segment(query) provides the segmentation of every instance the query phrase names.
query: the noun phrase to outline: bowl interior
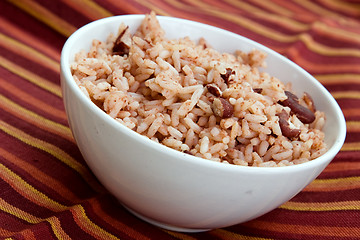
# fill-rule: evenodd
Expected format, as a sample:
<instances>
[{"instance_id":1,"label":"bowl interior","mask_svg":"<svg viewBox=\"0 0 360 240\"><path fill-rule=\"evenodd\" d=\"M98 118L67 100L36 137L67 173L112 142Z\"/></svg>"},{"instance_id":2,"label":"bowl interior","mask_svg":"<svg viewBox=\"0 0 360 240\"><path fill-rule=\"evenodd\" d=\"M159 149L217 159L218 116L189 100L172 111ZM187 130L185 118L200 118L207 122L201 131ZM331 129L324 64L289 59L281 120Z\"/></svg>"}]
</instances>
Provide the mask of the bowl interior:
<instances>
[{"instance_id":1,"label":"bowl interior","mask_svg":"<svg viewBox=\"0 0 360 240\"><path fill-rule=\"evenodd\" d=\"M267 68L263 70L285 82L291 82L295 92L301 94L305 91L311 95L315 102L316 108L326 113L326 124L323 130L325 133L325 141L329 149L328 152L315 161L320 161L320 159L327 159L334 156L340 150L345 138L346 129L344 117L340 108L332 96L320 83L304 70L286 58L272 50L264 46L246 38L228 31L207 25L182 19L158 16L158 19L168 38L176 38L188 36L195 41L202 37L206 39L210 45L219 51L224 52L233 52L238 49L246 52L256 48L267 53ZM123 16L117 16L99 20L86 25L74 33L65 44L62 52L61 65L64 76L64 80L81 99L86 102L88 107L97 108L94 104L83 95L80 90L72 79L69 66L74 61L74 55L82 49L87 50L90 48L93 39L105 40L111 31L116 35L119 25L123 22L134 32L141 23L145 15L125 15ZM106 118L111 118L99 109L96 114L102 114ZM138 134L128 129L129 134ZM154 144L149 139L150 144Z\"/></svg>"}]
</instances>

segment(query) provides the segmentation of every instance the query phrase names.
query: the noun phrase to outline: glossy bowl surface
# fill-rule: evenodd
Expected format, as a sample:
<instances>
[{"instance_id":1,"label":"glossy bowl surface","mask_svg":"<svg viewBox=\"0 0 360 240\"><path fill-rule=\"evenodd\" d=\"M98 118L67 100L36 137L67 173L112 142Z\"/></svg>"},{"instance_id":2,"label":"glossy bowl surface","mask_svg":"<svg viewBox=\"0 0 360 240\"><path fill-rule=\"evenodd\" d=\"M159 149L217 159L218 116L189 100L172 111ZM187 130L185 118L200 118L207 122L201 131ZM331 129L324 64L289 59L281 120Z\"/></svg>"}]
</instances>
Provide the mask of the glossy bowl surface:
<instances>
[{"instance_id":1,"label":"glossy bowl surface","mask_svg":"<svg viewBox=\"0 0 360 240\"><path fill-rule=\"evenodd\" d=\"M346 128L344 117L340 108L332 96L320 83L304 70L283 56L253 41L233 33L207 25L182 19L167 17L158 17L159 22L169 38L177 38L187 36L194 40L204 37L216 50L227 52L232 52L237 49L249 51L255 48L267 53L267 67L265 71L285 82L292 82L294 90L299 93L306 91L312 96L317 108L326 113L327 121L324 130L326 135L325 140L329 148L326 154L312 161L294 166L271 168L243 167L218 163L185 154L156 143L123 126L106 114L86 97L80 90L71 76L70 67L76 53L83 49L88 50L93 39L105 40L111 31L116 34L121 21L128 25L134 31L145 16L141 15L123 15L98 20L82 27L69 37L63 48L61 56L61 83L64 103L70 126L79 148L88 165L103 185L130 211L139 217L151 223L171 230L191 232L224 227L248 221L269 212L290 199L318 176L339 151L345 140Z\"/></svg>"}]
</instances>

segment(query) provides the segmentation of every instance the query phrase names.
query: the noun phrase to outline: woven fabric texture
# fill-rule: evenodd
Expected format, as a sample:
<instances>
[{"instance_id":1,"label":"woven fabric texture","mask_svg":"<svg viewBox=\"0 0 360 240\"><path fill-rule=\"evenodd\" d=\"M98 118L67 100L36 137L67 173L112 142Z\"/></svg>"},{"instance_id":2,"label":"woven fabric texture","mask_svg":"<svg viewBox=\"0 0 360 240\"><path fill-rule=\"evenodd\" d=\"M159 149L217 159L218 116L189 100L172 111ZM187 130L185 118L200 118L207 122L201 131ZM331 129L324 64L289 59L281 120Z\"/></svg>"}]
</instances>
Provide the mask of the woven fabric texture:
<instances>
[{"instance_id":1,"label":"woven fabric texture","mask_svg":"<svg viewBox=\"0 0 360 240\"><path fill-rule=\"evenodd\" d=\"M150 0L146 1L136 0L1 0L0 5L0 239L181 239L185 240L206 239L360 239L360 48L360 2L356 0L237 0ZM192 234L174 232L158 228L140 220L128 212L99 183L86 165L71 134L62 102L59 72L59 62L62 47L68 37L78 28L94 20L114 15L148 13L152 10L161 15L179 17L205 23L226 29L254 40L284 55L305 69L327 88L342 108L347 124L347 139L341 151L319 177L292 199L273 211L252 221L226 228Z\"/></svg>"}]
</instances>

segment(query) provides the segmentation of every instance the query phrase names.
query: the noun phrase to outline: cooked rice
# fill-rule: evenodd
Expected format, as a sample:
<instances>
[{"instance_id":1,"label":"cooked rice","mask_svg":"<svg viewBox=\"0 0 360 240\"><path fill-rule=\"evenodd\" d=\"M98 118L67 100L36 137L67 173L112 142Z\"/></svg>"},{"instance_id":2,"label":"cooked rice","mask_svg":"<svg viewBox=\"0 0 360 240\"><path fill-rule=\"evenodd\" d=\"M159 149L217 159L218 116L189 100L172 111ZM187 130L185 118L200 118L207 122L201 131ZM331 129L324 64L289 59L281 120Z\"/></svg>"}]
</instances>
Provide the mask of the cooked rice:
<instances>
[{"instance_id":1,"label":"cooked rice","mask_svg":"<svg viewBox=\"0 0 360 240\"><path fill-rule=\"evenodd\" d=\"M89 52L82 51L77 54L71 68L74 79L86 96L109 115L129 128L155 141L182 152L214 161L238 165L266 167L286 166L303 163L318 157L326 152L326 146L324 142L324 134L321 130L325 123L325 116L323 112L314 110L315 120L310 123L302 123L289 107L280 103L288 98L284 91L292 91L289 84L285 85L278 79L260 71L258 67L265 67L265 54L257 50L246 53L238 50L234 54L217 52L203 38L196 43L187 37L173 40L167 39L156 18L155 13L148 14L134 35L130 35L127 25L121 24L118 35L110 34L105 42L94 40ZM280 123L280 114L284 112L289 115L287 122L288 128L298 131L297 135L290 137L285 134ZM308 108L313 104L307 95L299 99L299 103Z\"/></svg>"}]
</instances>

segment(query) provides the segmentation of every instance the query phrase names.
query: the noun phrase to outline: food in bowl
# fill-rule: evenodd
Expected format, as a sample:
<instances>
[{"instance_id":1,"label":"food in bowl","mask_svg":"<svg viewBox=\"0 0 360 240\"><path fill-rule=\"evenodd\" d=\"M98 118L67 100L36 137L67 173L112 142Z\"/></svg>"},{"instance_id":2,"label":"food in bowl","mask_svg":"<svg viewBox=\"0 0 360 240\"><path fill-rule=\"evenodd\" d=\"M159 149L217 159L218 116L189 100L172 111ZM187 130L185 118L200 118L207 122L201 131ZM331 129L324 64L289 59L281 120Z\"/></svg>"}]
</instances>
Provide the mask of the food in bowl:
<instances>
[{"instance_id":1,"label":"food in bowl","mask_svg":"<svg viewBox=\"0 0 360 240\"><path fill-rule=\"evenodd\" d=\"M307 91L313 97L317 109L326 113L326 122L322 130L325 135L324 140L328 149L322 156L304 163L286 167L244 167L233 164L223 164L193 156L157 143L119 123L85 96L76 83L72 74L71 66L75 61L75 55L83 49L90 51L93 39L98 39L106 43L106 39L110 32L116 33L121 23L125 23L134 34L144 19L145 15L122 15L102 19L89 23L72 34L66 42L61 53L61 83L63 100L70 127L77 144L88 166L103 185L118 199L120 203L141 219L164 228L178 231L195 232L234 225L256 218L274 209L294 196L318 176L337 154L344 142L346 134L346 123L340 107L328 91L313 77L294 63L277 53L255 42L234 33L211 26L183 19L161 16L156 17L169 39L178 39L189 35L194 41L203 37L215 49L221 52L233 52L237 49L247 52L258 49L267 54L266 59L268 65L265 71L270 75L291 83L293 90L286 83L286 88L300 97L302 93ZM108 43L111 49L114 43ZM259 71L264 69L258 66Z\"/></svg>"},{"instance_id":2,"label":"food in bowl","mask_svg":"<svg viewBox=\"0 0 360 240\"><path fill-rule=\"evenodd\" d=\"M196 42L187 37L176 39L167 39L164 31L157 20L155 14L146 15L139 28L132 35L128 26L121 24L117 36L110 32L106 41L93 40L90 51L80 51L75 57L75 61L71 66L72 75L80 89L100 108L123 125L155 141L172 148L195 156L222 163L246 166L269 167L285 166L303 163L319 157L327 151L322 128L325 123L325 114L317 110L314 102L309 94L296 92L290 84L286 84L262 70L265 66L265 54L255 49L249 52L222 53L214 49L203 38Z\"/></svg>"}]
</instances>

